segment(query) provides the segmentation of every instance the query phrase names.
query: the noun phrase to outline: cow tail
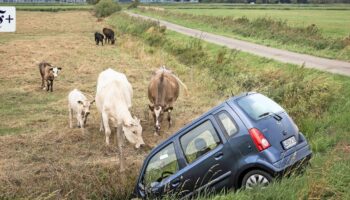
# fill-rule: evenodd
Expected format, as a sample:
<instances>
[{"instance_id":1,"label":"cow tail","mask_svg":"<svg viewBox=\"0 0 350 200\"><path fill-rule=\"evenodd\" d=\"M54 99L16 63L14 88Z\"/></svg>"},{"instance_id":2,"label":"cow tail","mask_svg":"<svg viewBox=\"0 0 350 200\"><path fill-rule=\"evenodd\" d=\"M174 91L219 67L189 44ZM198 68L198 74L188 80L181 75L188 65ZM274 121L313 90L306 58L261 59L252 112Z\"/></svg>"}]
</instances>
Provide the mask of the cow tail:
<instances>
[{"instance_id":1,"label":"cow tail","mask_svg":"<svg viewBox=\"0 0 350 200\"><path fill-rule=\"evenodd\" d=\"M183 87L185 91L185 95L188 96L188 88L187 87L176 75L172 74L174 78L179 82L177 83L181 83L179 84L183 86L181 87Z\"/></svg>"}]
</instances>

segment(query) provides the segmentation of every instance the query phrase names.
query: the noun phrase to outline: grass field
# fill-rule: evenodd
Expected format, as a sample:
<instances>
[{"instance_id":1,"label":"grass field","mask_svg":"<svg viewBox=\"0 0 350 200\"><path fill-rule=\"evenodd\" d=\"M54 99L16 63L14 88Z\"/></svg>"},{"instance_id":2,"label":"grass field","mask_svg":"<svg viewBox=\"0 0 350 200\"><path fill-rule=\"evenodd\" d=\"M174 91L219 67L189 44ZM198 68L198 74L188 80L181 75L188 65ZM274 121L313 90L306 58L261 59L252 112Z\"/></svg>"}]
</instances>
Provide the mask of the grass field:
<instances>
[{"instance_id":1,"label":"grass field","mask_svg":"<svg viewBox=\"0 0 350 200\"><path fill-rule=\"evenodd\" d=\"M253 90L266 94L282 104L293 117L308 139L314 152L314 157L309 168L304 175L291 177L276 183L262 192L241 191L237 193L222 194L211 198L220 199L347 199L350 195L348 188L350 178L348 173L350 164L349 150L350 146L348 121L350 120L350 78L280 63L241 52L230 51L212 44L205 43L168 31L164 34L147 30L155 24L130 18L123 14L116 14L103 21L99 21L88 11L46 12L30 12L18 11L17 16L17 33L0 33L0 127L0 199L125 199L133 189L136 176L149 148L137 151L130 145L126 145L128 172L124 175L119 174L115 146L105 147L104 135L98 132L99 118L96 108L92 108L86 132L68 128L67 95L70 90L77 88L94 95L98 73L109 67L125 73L133 86L134 92L132 112L142 119L144 141L152 148L185 124L234 93ZM152 71L162 65L170 66L188 87L191 94L187 97L180 95L174 109L175 126L169 130L165 128L160 137L154 137L151 120L147 114L148 101L146 90ZM43 59L63 68L62 72L55 81L53 94L40 90L40 77L37 64ZM92 34L106 26L113 27L117 32L117 45L96 46Z\"/></svg>"},{"instance_id":2,"label":"grass field","mask_svg":"<svg viewBox=\"0 0 350 200\"><path fill-rule=\"evenodd\" d=\"M297 8L286 10L273 7L269 10L267 5L264 9L247 9L247 7L242 8L220 7L215 9L206 7L178 7L164 6L165 10L140 9L134 11L139 13L173 22L188 27L231 37L278 48L324 57L345 60L350 60L350 45L348 43L350 31L350 10L346 9L342 10L322 9L315 9L318 7L311 7L314 9L297 9ZM344 6L344 8L349 8L349 6Z\"/></svg>"},{"instance_id":3,"label":"grass field","mask_svg":"<svg viewBox=\"0 0 350 200\"><path fill-rule=\"evenodd\" d=\"M262 17L270 17L276 19L286 20L288 24L294 27L305 27L311 24L316 24L320 28L322 33L326 36L333 37L344 37L349 36L350 32L350 10L299 10L295 9L291 10L263 10L241 9L173 9L172 11L178 12L198 15L221 16L229 16L237 18L245 16L249 19L254 19Z\"/></svg>"}]
</instances>

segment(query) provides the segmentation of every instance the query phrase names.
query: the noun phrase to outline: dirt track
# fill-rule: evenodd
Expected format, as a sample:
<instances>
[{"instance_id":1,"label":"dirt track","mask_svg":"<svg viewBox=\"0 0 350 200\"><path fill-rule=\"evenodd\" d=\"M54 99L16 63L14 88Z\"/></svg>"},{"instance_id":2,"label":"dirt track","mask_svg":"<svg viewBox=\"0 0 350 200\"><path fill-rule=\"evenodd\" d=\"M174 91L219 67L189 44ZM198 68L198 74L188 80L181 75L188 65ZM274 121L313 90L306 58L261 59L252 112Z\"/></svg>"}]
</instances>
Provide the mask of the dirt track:
<instances>
[{"instance_id":1,"label":"dirt track","mask_svg":"<svg viewBox=\"0 0 350 200\"><path fill-rule=\"evenodd\" d=\"M350 63L348 62L317 57L309 55L297 53L265 46L248 42L222 36L205 32L199 30L188 28L175 24L166 21L128 12L129 15L146 19L158 21L161 25L165 25L168 29L190 36L203 39L208 42L220 45L250 53L260 56L273 59L285 63L289 63L298 65L302 65L304 63L306 67L318 69L324 71L350 76Z\"/></svg>"}]
</instances>

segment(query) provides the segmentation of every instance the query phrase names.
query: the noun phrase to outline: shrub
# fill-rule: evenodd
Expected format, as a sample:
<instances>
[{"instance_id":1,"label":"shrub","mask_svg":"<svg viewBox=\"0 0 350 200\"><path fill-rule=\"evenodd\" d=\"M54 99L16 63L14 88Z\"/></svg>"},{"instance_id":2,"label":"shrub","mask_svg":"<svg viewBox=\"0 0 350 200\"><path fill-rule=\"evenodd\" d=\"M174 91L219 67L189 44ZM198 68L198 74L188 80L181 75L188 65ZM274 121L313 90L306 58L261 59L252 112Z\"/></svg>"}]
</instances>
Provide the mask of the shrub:
<instances>
[{"instance_id":1,"label":"shrub","mask_svg":"<svg viewBox=\"0 0 350 200\"><path fill-rule=\"evenodd\" d=\"M116 12L121 10L121 8L118 3L114 2L111 0L100 0L95 6L95 12L97 17L106 17Z\"/></svg>"},{"instance_id":2,"label":"shrub","mask_svg":"<svg viewBox=\"0 0 350 200\"><path fill-rule=\"evenodd\" d=\"M131 9L136 8L139 6L140 2L139 0L134 0L127 8L127 9Z\"/></svg>"}]
</instances>

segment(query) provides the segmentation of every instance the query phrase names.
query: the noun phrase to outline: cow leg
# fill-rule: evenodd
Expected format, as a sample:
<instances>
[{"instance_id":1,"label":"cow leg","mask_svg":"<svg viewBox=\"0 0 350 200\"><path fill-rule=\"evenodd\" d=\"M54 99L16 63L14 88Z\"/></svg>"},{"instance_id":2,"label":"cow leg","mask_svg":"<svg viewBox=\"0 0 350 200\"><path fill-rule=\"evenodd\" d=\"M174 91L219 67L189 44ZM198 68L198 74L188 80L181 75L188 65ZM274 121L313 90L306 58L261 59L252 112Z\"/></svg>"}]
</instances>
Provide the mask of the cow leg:
<instances>
[{"instance_id":1,"label":"cow leg","mask_svg":"<svg viewBox=\"0 0 350 200\"><path fill-rule=\"evenodd\" d=\"M168 114L167 119L169 123L169 129L172 125L171 114L171 110L168 110Z\"/></svg>"},{"instance_id":2,"label":"cow leg","mask_svg":"<svg viewBox=\"0 0 350 200\"><path fill-rule=\"evenodd\" d=\"M109 126L109 122L107 114L102 113L102 119L105 131L106 139L106 144L109 145L110 143L110 139L111 131Z\"/></svg>"},{"instance_id":3,"label":"cow leg","mask_svg":"<svg viewBox=\"0 0 350 200\"><path fill-rule=\"evenodd\" d=\"M72 121L73 113L72 115L72 110L69 105L69 127L72 128L73 128Z\"/></svg>"},{"instance_id":4,"label":"cow leg","mask_svg":"<svg viewBox=\"0 0 350 200\"><path fill-rule=\"evenodd\" d=\"M42 82L41 87L44 91L45 89L45 81L43 77L42 78Z\"/></svg>"},{"instance_id":5,"label":"cow leg","mask_svg":"<svg viewBox=\"0 0 350 200\"><path fill-rule=\"evenodd\" d=\"M48 79L47 81L47 85L46 90L48 93L50 85L50 81Z\"/></svg>"},{"instance_id":6,"label":"cow leg","mask_svg":"<svg viewBox=\"0 0 350 200\"><path fill-rule=\"evenodd\" d=\"M50 90L52 93L53 91L53 81L50 81L50 87L51 85Z\"/></svg>"},{"instance_id":7,"label":"cow leg","mask_svg":"<svg viewBox=\"0 0 350 200\"><path fill-rule=\"evenodd\" d=\"M120 172L124 172L125 171L124 162L123 146L124 140L122 128L122 124L119 124L117 128L116 126L116 132L118 143L119 156L120 168Z\"/></svg>"},{"instance_id":8,"label":"cow leg","mask_svg":"<svg viewBox=\"0 0 350 200\"><path fill-rule=\"evenodd\" d=\"M100 132L102 132L104 131L104 128L102 116L101 117L100 126L100 130L99 128Z\"/></svg>"},{"instance_id":9,"label":"cow leg","mask_svg":"<svg viewBox=\"0 0 350 200\"><path fill-rule=\"evenodd\" d=\"M84 124L82 115L81 114L77 114L78 127L80 128L84 128Z\"/></svg>"}]
</instances>

